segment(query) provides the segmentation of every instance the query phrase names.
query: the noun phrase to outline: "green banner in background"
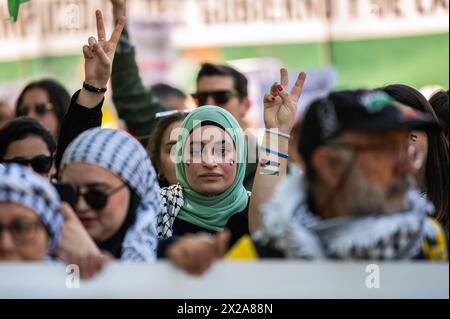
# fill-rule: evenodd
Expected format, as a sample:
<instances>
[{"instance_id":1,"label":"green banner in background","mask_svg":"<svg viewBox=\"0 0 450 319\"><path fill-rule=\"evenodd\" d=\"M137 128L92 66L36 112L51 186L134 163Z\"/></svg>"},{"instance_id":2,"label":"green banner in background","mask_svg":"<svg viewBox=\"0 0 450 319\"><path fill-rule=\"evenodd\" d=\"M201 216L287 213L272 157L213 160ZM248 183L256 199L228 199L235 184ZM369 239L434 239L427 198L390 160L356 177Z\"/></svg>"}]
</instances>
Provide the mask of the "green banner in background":
<instances>
[{"instance_id":1,"label":"green banner in background","mask_svg":"<svg viewBox=\"0 0 450 319\"><path fill-rule=\"evenodd\" d=\"M216 48L217 59L222 61L257 57L273 57L279 59L288 68L294 70L319 68L328 65L334 65L338 70L338 88L375 87L391 83L403 83L419 88L428 85L438 85L445 88L449 88L449 40L448 33L431 35L350 41L337 41L326 43L292 44L263 46L247 46ZM0 62L0 84L18 81L29 78L38 78L46 76L52 76L58 78L70 88L76 89L82 77L82 65L83 61L81 55L71 55L56 57L40 57L18 61ZM183 57L190 50L179 50L178 56ZM190 75L194 85L195 73Z\"/></svg>"},{"instance_id":2,"label":"green banner in background","mask_svg":"<svg viewBox=\"0 0 450 319\"><path fill-rule=\"evenodd\" d=\"M318 68L328 65L334 65L338 71L338 81L337 85L340 89L363 87L371 88L393 83L402 83L419 88L429 85L438 85L448 89L449 83L449 33L429 35L346 41L337 41L318 43L277 45L267 46L251 46L229 47L219 49L219 59L224 60L230 60L257 57L273 57L279 59L289 69L298 70Z\"/></svg>"},{"instance_id":3,"label":"green banner in background","mask_svg":"<svg viewBox=\"0 0 450 319\"><path fill-rule=\"evenodd\" d=\"M375 87L391 83L403 83L419 88L430 85L449 86L449 61L448 16L449 0L431 1L427 0L387 1L363 0L271 0L263 1L217 0L212 1L200 0L134 0L127 3L128 25L132 41L136 45L144 82L147 83L146 74L152 74L157 80L171 82L187 91L194 90L195 76L201 62L207 61L216 62L245 59L274 59L292 71L318 69L331 65L338 70L337 88ZM23 84L30 80L45 77L55 77L72 90L77 89L83 77L83 59L80 50L90 36L96 34L94 9L101 8L104 13L105 24L110 30L113 25L110 0L38 0L21 7L21 20L15 24L6 18L6 1L0 3L0 36L0 86L6 87L9 82ZM8 1L8 9L13 20L17 18L19 7L23 0ZM166 33L155 27L155 21L163 21L167 24ZM131 22L138 22L143 28L133 33ZM161 53L159 49L170 39L170 47Z\"/></svg>"}]
</instances>

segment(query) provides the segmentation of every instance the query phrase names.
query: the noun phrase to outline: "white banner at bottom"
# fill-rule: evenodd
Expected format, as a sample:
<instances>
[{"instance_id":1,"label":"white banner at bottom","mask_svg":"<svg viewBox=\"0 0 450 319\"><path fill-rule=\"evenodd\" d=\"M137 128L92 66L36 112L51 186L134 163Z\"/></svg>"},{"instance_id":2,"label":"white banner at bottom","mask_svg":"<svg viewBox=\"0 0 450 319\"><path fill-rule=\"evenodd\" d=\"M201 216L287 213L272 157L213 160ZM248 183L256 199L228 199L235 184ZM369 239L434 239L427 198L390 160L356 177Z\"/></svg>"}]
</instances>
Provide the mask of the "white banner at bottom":
<instances>
[{"instance_id":1,"label":"white banner at bottom","mask_svg":"<svg viewBox=\"0 0 450 319\"><path fill-rule=\"evenodd\" d=\"M449 263L316 263L285 261L265 261L261 262L218 262L204 275L200 277L191 276L177 269L166 261L149 264L112 263L91 281L78 281L76 266L55 265L28 263L0 263L0 298L102 298L173 299L211 299L250 298L263 299L354 298L358 299L387 298L449 298Z\"/></svg>"}]
</instances>

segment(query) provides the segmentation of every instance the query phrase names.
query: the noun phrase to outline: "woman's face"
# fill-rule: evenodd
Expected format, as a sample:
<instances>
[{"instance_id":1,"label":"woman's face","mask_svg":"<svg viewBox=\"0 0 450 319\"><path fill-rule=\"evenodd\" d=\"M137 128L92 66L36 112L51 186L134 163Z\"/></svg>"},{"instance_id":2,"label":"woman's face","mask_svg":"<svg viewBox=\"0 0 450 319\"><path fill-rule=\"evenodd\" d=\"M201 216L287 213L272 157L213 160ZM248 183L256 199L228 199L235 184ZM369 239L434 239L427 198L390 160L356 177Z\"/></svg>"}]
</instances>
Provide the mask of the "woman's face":
<instances>
[{"instance_id":1,"label":"woman's face","mask_svg":"<svg viewBox=\"0 0 450 319\"><path fill-rule=\"evenodd\" d=\"M187 182L193 190L204 195L218 195L226 191L233 183L237 173L236 151L231 137L223 130L215 126L207 125L194 130L187 139L184 150L183 159Z\"/></svg>"},{"instance_id":2,"label":"woman's face","mask_svg":"<svg viewBox=\"0 0 450 319\"><path fill-rule=\"evenodd\" d=\"M174 130L178 129L181 125L182 121L176 121L169 126L165 131L162 137L160 148L160 161L158 169L159 173L168 181L169 185L176 184L177 182L175 164L174 162L176 149L175 146L178 136Z\"/></svg>"},{"instance_id":3,"label":"woman's face","mask_svg":"<svg viewBox=\"0 0 450 319\"><path fill-rule=\"evenodd\" d=\"M23 139L14 141L9 145L7 149L4 158L1 160L9 161L13 161L30 160L34 159L40 161L44 160L43 157L47 158L47 162L52 159L48 158L53 156L52 155L49 150L47 145L41 137L33 135L29 135ZM55 172L54 163L50 166L50 170L47 172L39 170L35 172L43 177L49 179ZM39 168L44 168L44 166L49 166L41 163L43 165L39 165Z\"/></svg>"},{"instance_id":4,"label":"woman's face","mask_svg":"<svg viewBox=\"0 0 450 319\"><path fill-rule=\"evenodd\" d=\"M107 194L112 194L107 198L106 205L102 208L97 210L91 207L86 201L84 196L79 195L76 210L77 215L91 237L97 242L103 242L113 236L119 229L125 220L128 210L130 199L130 192L121 179L111 172L99 166L86 163L73 163L65 165L62 175L62 181L72 183L78 187L81 194L85 194L89 191L98 191Z\"/></svg>"},{"instance_id":5,"label":"woman's face","mask_svg":"<svg viewBox=\"0 0 450 319\"><path fill-rule=\"evenodd\" d=\"M40 113L35 111L38 105L47 105L50 101L49 97L46 91L42 89L38 88L32 88L26 92L23 96L21 105L19 105L19 108L24 108L28 109L28 116L38 121L42 125L50 131L53 136L57 136L58 130L59 125L57 116L55 115L54 111L48 110L43 114L38 114ZM57 107L56 105L52 107Z\"/></svg>"},{"instance_id":6,"label":"woman's face","mask_svg":"<svg viewBox=\"0 0 450 319\"><path fill-rule=\"evenodd\" d=\"M38 215L29 208L16 203L8 202L0 202L0 261L43 261L48 253L49 245L49 240L47 232Z\"/></svg>"}]
</instances>

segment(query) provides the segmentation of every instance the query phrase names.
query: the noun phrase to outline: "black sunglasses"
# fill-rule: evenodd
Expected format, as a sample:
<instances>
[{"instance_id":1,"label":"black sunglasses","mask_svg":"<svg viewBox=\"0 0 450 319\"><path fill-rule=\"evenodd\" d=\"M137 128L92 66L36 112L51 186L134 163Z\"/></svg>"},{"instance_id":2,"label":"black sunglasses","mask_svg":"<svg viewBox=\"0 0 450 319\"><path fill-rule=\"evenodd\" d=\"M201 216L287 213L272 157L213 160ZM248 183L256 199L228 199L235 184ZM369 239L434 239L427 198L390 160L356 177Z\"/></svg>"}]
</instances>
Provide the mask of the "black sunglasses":
<instances>
[{"instance_id":1,"label":"black sunglasses","mask_svg":"<svg viewBox=\"0 0 450 319\"><path fill-rule=\"evenodd\" d=\"M123 188L126 187L126 184L123 184L118 187L114 189L109 192L105 192L98 190L93 189L89 189L85 192L81 193L83 192L78 191L78 194L77 198L81 195L85 201L91 208L95 210L99 210L103 209L106 205L109 197Z\"/></svg>"},{"instance_id":2,"label":"black sunglasses","mask_svg":"<svg viewBox=\"0 0 450 319\"><path fill-rule=\"evenodd\" d=\"M44 116L47 112L51 111L55 108L54 107L52 103L48 102L49 103L41 103L35 104L35 108L34 109L35 113L39 116ZM27 116L30 112L31 107L26 105L20 105L18 109L18 116Z\"/></svg>"},{"instance_id":3,"label":"black sunglasses","mask_svg":"<svg viewBox=\"0 0 450 319\"><path fill-rule=\"evenodd\" d=\"M196 100L198 106L201 106L206 105L209 96L211 96L216 104L221 105L228 103L231 98L237 96L235 97L239 97L239 93L235 90L231 91L227 90L222 90L218 91L207 91L197 92L190 95Z\"/></svg>"},{"instance_id":4,"label":"black sunglasses","mask_svg":"<svg viewBox=\"0 0 450 319\"><path fill-rule=\"evenodd\" d=\"M31 159L26 159L19 157L7 160L3 160L2 162L6 164L11 163L20 164L18 165L27 166L31 166L34 171L39 174L48 174L52 166L53 158L52 156L40 155L37 156Z\"/></svg>"}]
</instances>

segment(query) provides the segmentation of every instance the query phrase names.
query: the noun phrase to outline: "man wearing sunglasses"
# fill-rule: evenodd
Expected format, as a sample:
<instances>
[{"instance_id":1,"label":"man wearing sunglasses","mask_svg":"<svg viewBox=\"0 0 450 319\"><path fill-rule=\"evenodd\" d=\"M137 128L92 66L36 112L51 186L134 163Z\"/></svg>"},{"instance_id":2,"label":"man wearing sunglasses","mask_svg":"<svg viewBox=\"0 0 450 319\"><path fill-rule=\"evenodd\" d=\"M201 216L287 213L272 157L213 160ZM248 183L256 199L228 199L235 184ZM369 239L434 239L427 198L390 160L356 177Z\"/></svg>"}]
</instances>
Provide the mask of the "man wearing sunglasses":
<instances>
[{"instance_id":1,"label":"man wearing sunglasses","mask_svg":"<svg viewBox=\"0 0 450 319\"><path fill-rule=\"evenodd\" d=\"M229 66L209 63L203 63L200 69L197 78L197 92L192 95L198 106L209 105L216 105L222 107L231 113L238 121L241 127L245 130L247 126L244 119L250 106L250 102L248 98L248 92L247 88L248 82L246 78L243 74Z\"/></svg>"}]
</instances>

